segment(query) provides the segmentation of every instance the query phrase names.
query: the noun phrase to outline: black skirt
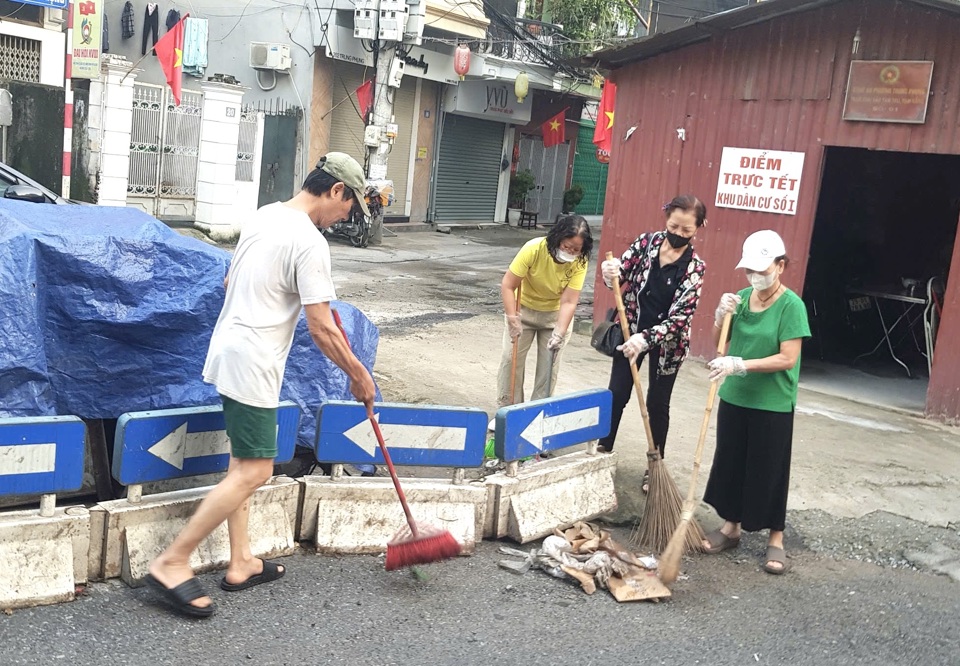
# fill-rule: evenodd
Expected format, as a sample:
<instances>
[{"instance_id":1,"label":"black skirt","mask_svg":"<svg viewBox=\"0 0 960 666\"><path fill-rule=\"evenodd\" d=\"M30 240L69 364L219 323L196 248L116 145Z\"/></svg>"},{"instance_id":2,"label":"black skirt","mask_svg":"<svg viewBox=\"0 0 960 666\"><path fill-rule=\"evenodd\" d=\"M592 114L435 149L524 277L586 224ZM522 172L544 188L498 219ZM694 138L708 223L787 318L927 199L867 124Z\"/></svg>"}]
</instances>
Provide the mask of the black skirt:
<instances>
[{"instance_id":1,"label":"black skirt","mask_svg":"<svg viewBox=\"0 0 960 666\"><path fill-rule=\"evenodd\" d=\"M776 412L735 406L721 400L718 409L716 450L704 498L724 520L739 523L744 531L768 530L784 531L789 482L794 412Z\"/></svg>"}]
</instances>

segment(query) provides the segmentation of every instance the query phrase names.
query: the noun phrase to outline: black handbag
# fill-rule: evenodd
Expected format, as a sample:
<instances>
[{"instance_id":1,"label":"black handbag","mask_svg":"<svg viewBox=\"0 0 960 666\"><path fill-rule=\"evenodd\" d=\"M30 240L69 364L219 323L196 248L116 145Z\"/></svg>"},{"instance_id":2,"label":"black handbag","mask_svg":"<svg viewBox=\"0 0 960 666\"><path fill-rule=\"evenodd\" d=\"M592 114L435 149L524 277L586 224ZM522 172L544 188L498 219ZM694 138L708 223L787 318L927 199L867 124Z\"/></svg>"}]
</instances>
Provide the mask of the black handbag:
<instances>
[{"instance_id":1,"label":"black handbag","mask_svg":"<svg viewBox=\"0 0 960 666\"><path fill-rule=\"evenodd\" d=\"M609 357L613 357L618 353L616 348L624 343L622 329L620 324L617 310L612 308L608 311L606 320L598 324L595 328L591 338L591 346L599 352Z\"/></svg>"}]
</instances>

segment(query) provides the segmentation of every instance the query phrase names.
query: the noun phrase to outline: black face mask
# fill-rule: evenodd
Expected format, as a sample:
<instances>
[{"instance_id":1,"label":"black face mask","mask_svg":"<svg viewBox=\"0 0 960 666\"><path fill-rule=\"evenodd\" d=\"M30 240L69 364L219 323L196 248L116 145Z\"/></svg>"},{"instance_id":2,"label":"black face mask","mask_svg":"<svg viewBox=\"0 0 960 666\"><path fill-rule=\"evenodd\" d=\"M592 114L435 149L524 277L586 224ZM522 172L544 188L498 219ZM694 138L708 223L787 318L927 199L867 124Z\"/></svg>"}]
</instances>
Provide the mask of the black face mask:
<instances>
[{"instance_id":1,"label":"black face mask","mask_svg":"<svg viewBox=\"0 0 960 666\"><path fill-rule=\"evenodd\" d=\"M666 238L673 249L679 249L688 245L692 239L667 231L666 234Z\"/></svg>"}]
</instances>

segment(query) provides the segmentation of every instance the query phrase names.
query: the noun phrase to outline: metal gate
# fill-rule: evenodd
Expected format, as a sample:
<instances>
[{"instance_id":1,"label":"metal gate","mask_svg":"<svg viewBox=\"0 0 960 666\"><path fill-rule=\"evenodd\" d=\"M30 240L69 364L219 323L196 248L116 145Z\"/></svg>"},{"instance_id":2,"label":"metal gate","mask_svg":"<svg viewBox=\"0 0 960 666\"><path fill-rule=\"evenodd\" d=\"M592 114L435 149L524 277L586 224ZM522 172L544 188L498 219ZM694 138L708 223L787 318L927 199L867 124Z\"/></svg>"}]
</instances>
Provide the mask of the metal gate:
<instances>
[{"instance_id":1,"label":"metal gate","mask_svg":"<svg viewBox=\"0 0 960 666\"><path fill-rule=\"evenodd\" d=\"M183 90L180 106L176 106L171 93L166 86L136 83L134 87L133 116L130 153L127 205L139 207L158 218L175 219L193 219L196 205L197 173L201 129L203 93Z\"/></svg>"},{"instance_id":2,"label":"metal gate","mask_svg":"<svg viewBox=\"0 0 960 666\"><path fill-rule=\"evenodd\" d=\"M526 210L538 213L538 221L543 224L552 224L557 217L561 213L571 146L569 141L549 148L544 148L541 136L522 136L520 140L520 152L519 169L529 169L534 175L537 185L527 196Z\"/></svg>"}]
</instances>

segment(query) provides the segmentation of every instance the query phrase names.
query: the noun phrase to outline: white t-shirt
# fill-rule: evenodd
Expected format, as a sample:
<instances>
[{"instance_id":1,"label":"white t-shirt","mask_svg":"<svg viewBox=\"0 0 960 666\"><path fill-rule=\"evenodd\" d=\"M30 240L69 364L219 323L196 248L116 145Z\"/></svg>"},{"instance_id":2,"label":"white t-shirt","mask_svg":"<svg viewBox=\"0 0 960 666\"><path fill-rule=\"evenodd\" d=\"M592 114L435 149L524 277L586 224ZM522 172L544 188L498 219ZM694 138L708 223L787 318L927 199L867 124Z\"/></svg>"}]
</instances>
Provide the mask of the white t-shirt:
<instances>
[{"instance_id":1,"label":"white t-shirt","mask_svg":"<svg viewBox=\"0 0 960 666\"><path fill-rule=\"evenodd\" d=\"M224 305L213 332L203 372L204 381L216 386L219 393L247 405L265 408L277 408L286 363L302 306L336 300L328 242L306 214L276 202L261 208L244 224L230 269Z\"/></svg>"}]
</instances>

